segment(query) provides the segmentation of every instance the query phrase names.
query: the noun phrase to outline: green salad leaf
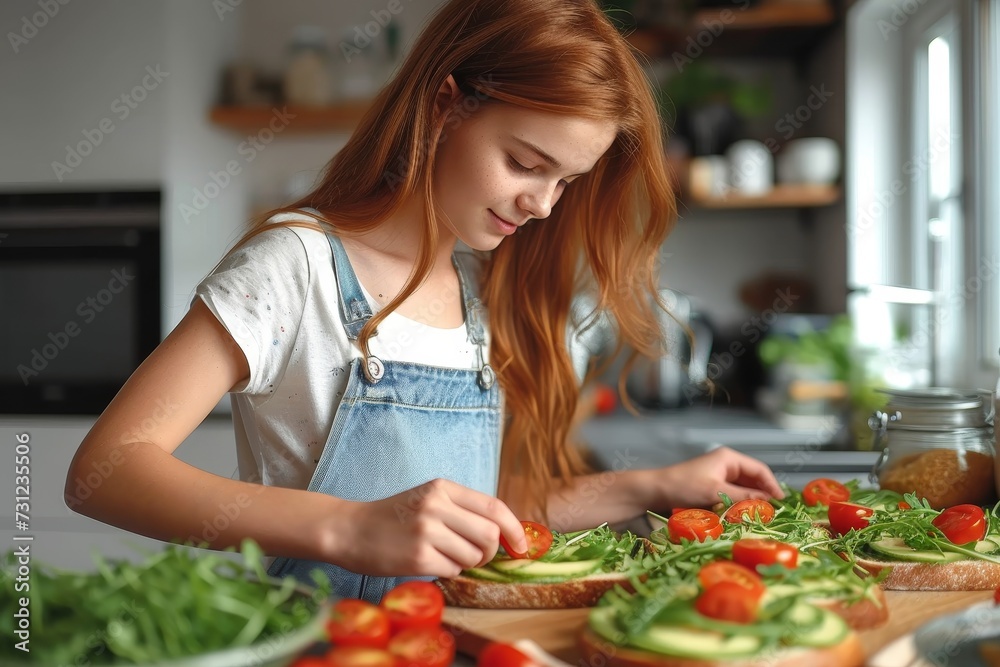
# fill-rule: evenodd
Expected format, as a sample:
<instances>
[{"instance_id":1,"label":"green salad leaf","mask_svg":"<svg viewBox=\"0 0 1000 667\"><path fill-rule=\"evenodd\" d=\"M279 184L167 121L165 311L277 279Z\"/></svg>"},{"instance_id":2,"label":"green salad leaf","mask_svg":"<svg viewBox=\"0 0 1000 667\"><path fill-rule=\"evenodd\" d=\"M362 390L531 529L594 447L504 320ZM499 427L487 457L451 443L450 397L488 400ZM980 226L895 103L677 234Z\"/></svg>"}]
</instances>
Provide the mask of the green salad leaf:
<instances>
[{"instance_id":1,"label":"green salad leaf","mask_svg":"<svg viewBox=\"0 0 1000 667\"><path fill-rule=\"evenodd\" d=\"M171 545L138 564L96 558L96 572L85 573L63 570L33 560L26 587L16 587L19 566L13 550L3 555L0 561L0 662L44 663L50 665L89 664L142 664L192 656L223 649L244 646L303 628L317 616L331 592L330 580L319 572L314 573L315 588L305 594L294 579L273 580L265 574L260 547L249 539L241 545L242 563L217 554ZM18 649L14 616L23 597L30 599L30 653Z\"/></svg>"}]
</instances>

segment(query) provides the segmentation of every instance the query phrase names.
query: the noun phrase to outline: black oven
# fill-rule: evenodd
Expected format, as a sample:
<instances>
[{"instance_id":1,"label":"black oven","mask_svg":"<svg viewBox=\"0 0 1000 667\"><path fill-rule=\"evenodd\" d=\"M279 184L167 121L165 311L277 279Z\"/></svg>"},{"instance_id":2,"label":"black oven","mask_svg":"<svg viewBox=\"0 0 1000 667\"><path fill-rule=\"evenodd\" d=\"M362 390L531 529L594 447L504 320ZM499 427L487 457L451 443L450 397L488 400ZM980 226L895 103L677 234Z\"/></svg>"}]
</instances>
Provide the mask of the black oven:
<instances>
[{"instance_id":1,"label":"black oven","mask_svg":"<svg viewBox=\"0 0 1000 667\"><path fill-rule=\"evenodd\" d=\"M0 354L0 414L97 414L103 410L142 360L157 346L161 335L160 193L156 191L0 193Z\"/></svg>"}]
</instances>

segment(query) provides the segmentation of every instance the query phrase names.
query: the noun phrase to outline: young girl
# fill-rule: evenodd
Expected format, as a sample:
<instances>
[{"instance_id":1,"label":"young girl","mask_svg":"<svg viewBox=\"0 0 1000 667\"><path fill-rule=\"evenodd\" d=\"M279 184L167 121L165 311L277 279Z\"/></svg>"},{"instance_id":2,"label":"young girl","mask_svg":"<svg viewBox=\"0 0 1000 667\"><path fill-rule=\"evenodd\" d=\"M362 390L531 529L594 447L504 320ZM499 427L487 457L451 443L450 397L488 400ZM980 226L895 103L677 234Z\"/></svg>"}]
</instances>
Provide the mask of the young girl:
<instances>
[{"instance_id":1,"label":"young girl","mask_svg":"<svg viewBox=\"0 0 1000 667\"><path fill-rule=\"evenodd\" d=\"M662 352L655 307L658 252L675 216L656 107L637 59L593 0L452 0L441 8L314 191L255 227L200 285L189 313L128 381L82 443L68 474L66 495L69 506L94 518L158 539L206 542L219 549L252 537L272 556L271 574L304 577L316 566L328 573L338 595L376 600L402 577L452 576L493 558L502 535L517 552L526 549L520 519L534 519L565 531L634 518L648 509L712 505L723 491L736 500L782 494L768 467L726 448L667 469L619 471L594 501L594 482L569 437L588 360L588 330L599 320L612 322L618 341L652 357ZM232 392L240 481L218 477L180 462L171 455L226 392ZM92 466L111 461L115 470L84 499L73 494ZM475 252L455 252L458 240Z\"/></svg>"}]
</instances>

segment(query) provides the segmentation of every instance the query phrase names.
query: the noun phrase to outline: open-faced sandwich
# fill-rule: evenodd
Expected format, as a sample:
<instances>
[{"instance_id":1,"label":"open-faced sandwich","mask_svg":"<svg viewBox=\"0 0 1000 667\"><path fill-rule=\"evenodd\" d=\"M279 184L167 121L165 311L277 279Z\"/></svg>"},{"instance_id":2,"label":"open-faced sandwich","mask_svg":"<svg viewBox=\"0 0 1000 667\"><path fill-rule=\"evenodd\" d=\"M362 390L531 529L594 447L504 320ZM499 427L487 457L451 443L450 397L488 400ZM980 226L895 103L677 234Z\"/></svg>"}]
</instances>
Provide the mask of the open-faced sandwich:
<instances>
[{"instance_id":1,"label":"open-faced sandwich","mask_svg":"<svg viewBox=\"0 0 1000 667\"><path fill-rule=\"evenodd\" d=\"M650 549L648 541L628 532L618 536L605 525L592 529L567 533L552 532L540 524L523 520L529 551L523 554L514 552L503 539L502 548L493 560L481 567L466 570L457 578L437 580L449 605L467 607L497 609L545 609L586 607L594 605L605 592L617 585L630 589L632 578L642 576L644 559Z\"/></svg>"},{"instance_id":2,"label":"open-faced sandwich","mask_svg":"<svg viewBox=\"0 0 1000 667\"><path fill-rule=\"evenodd\" d=\"M838 614L810 603L808 589L791 586L768 586L754 572L730 560L712 560L694 570L680 570L672 576L652 576L645 582L637 582L637 591L631 594L619 589L609 591L590 613L587 627L579 638L582 657L589 664L606 664L616 667L784 667L807 665L814 667L853 667L863 665L864 655L857 635Z\"/></svg>"},{"instance_id":3,"label":"open-faced sandwich","mask_svg":"<svg viewBox=\"0 0 1000 667\"><path fill-rule=\"evenodd\" d=\"M908 493L897 507L874 508L857 503L833 502L828 511L832 532L839 536L829 546L852 563L872 574L883 577L881 584L886 590L927 590L946 591L993 590L1000 586L1000 518L995 507L987 511L976 505L958 505L938 511L925 500Z\"/></svg>"},{"instance_id":4,"label":"open-faced sandwich","mask_svg":"<svg viewBox=\"0 0 1000 667\"><path fill-rule=\"evenodd\" d=\"M648 578L684 579L706 567L716 568L728 563L745 567L775 594L797 595L801 600L837 613L853 628L871 628L888 620L888 607L877 578L859 575L852 563L841 558L827 546L831 540L829 533L808 514L793 507L774 508L764 500L748 500L733 504L726 497L722 515L704 510L683 510L666 519L666 526L650 535L656 553L647 566Z\"/></svg>"}]
</instances>

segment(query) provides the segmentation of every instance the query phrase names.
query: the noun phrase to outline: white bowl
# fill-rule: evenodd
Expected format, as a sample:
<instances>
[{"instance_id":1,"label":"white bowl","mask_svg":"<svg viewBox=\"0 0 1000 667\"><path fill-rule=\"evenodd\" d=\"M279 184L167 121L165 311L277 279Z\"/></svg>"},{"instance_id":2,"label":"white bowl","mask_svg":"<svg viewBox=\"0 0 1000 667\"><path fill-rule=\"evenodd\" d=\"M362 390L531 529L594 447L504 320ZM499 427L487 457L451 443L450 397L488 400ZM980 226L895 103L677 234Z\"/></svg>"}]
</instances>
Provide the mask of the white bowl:
<instances>
[{"instance_id":1,"label":"white bowl","mask_svg":"<svg viewBox=\"0 0 1000 667\"><path fill-rule=\"evenodd\" d=\"M840 173L841 163L839 146L833 139L818 137L798 139L788 142L777 157L777 176L780 183L790 184L829 185L835 183Z\"/></svg>"}]
</instances>

